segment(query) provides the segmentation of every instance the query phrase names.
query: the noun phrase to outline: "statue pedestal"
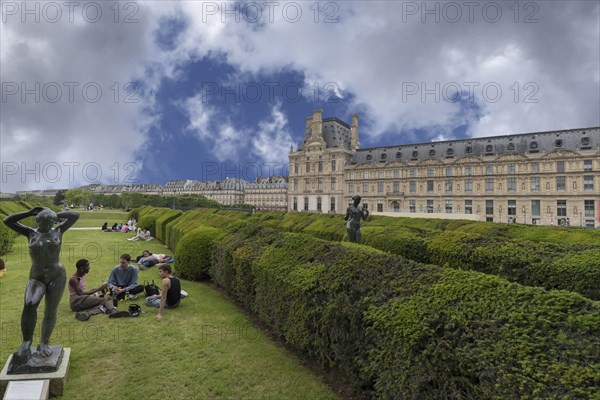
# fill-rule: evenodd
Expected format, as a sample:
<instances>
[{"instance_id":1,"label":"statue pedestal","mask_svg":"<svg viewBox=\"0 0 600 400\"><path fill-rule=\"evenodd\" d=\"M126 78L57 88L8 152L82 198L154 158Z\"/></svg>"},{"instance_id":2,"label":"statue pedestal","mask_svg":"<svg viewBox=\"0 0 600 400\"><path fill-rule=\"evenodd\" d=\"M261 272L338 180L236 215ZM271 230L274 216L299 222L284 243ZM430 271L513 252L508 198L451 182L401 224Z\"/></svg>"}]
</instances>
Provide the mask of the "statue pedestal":
<instances>
[{"instance_id":1,"label":"statue pedestal","mask_svg":"<svg viewBox=\"0 0 600 400\"><path fill-rule=\"evenodd\" d=\"M50 396L63 396L64 386L66 382L69 365L71 349L65 347L61 359L58 369L54 372L24 373L8 374L8 370L12 360L12 354L8 359L4 367L0 373L0 395L3 395L5 391L9 381L45 380L50 380Z\"/></svg>"}]
</instances>

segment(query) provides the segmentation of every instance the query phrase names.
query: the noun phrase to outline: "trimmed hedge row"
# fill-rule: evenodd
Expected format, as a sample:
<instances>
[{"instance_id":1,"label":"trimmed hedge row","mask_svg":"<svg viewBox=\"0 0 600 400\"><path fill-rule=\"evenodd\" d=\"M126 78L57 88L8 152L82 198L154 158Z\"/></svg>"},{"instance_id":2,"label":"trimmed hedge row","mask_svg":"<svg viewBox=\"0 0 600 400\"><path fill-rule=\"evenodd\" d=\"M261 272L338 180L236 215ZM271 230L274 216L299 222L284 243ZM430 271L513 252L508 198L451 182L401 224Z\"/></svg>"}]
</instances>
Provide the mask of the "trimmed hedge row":
<instances>
[{"instance_id":1,"label":"trimmed hedge row","mask_svg":"<svg viewBox=\"0 0 600 400\"><path fill-rule=\"evenodd\" d=\"M460 271L422 264L364 246L348 243L334 243L303 234L286 233L265 227L258 223L232 223L231 216L224 216L221 222L223 229L205 226L187 234L180 240L176 253L178 265L185 253L194 253L201 249L186 266L198 269L185 274L210 277L253 312L291 346L317 359L324 365L339 368L379 399L417 398L422 399L456 398L517 399L552 398L589 399L595 395L600 384L600 312L598 304L573 293L551 292L510 283L501 278L470 271ZM217 226L219 214L206 214L203 222ZM207 272L206 258L210 255L211 262Z\"/></svg>"},{"instance_id":2,"label":"trimmed hedge row","mask_svg":"<svg viewBox=\"0 0 600 400\"><path fill-rule=\"evenodd\" d=\"M600 263L591 261L584 264L572 263L550 267L563 258L600 248L599 241L595 245L576 243L556 244L556 237L562 237L565 227L530 227L462 221L438 221L426 220L421 224L411 222L412 226L398 225L398 218L378 217L363 224L363 244L420 262L431 263L455 269L473 270L499 276L524 285L573 291L595 300L600 300L600 279L596 279L600 274ZM346 239L345 224L340 216L304 213L286 213L270 212L251 215L234 211L218 211L214 209L198 209L184 214L168 227L172 234L169 238L169 247L175 248L184 231L203 224L219 228L225 228L246 222L289 232L303 232L323 239L337 241ZM559 231L548 243L539 241L543 237L539 234L536 241L513 239L514 235L524 237L522 232L517 235L511 232L522 231L534 231L539 228L549 228L544 230L551 233L553 228ZM592 231L574 228L580 236L585 233L586 237L600 236ZM475 227L481 232L485 226L489 235L478 234L468 227ZM424 228L436 227L443 230L428 230ZM411 220L406 217L399 220Z\"/></svg>"},{"instance_id":3,"label":"trimmed hedge row","mask_svg":"<svg viewBox=\"0 0 600 400\"><path fill-rule=\"evenodd\" d=\"M167 224L172 221L179 217L183 212L179 210L170 210L166 212L156 220L156 237L164 243L168 243L167 228Z\"/></svg>"}]
</instances>

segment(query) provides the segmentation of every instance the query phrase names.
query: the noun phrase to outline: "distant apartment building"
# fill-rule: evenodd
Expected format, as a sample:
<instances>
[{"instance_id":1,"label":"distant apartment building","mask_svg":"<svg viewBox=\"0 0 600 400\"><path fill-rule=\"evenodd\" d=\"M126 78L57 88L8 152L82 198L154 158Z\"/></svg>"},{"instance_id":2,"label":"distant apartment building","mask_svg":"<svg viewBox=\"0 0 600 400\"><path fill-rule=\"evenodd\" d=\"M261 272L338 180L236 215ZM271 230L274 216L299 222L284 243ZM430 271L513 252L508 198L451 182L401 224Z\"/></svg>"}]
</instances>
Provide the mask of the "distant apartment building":
<instances>
[{"instance_id":1,"label":"distant apartment building","mask_svg":"<svg viewBox=\"0 0 600 400\"><path fill-rule=\"evenodd\" d=\"M244 203L252 205L258 210L273 211L287 211L288 201L287 203L288 189L288 184L287 177L277 176L273 176L266 178L256 178L256 182L246 183L244 194Z\"/></svg>"}]
</instances>

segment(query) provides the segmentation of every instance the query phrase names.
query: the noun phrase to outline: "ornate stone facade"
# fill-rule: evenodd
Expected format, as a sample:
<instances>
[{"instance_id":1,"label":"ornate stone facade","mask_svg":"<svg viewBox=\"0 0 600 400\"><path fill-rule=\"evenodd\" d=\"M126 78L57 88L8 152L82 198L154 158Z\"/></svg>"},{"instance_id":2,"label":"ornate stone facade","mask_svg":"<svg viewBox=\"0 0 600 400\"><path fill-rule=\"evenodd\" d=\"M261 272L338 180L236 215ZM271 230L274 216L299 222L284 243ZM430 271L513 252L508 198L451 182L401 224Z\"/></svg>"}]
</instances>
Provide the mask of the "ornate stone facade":
<instances>
[{"instance_id":1,"label":"ornate stone facade","mask_svg":"<svg viewBox=\"0 0 600 400\"><path fill-rule=\"evenodd\" d=\"M322 119L322 111L317 109L307 121L305 138L296 151L290 151L290 178L287 210L343 213L354 195L361 194L365 206L374 214L462 218L489 221L552 225L600 226L600 128L577 129L393 146L360 149L358 141L358 117L353 114L351 127L336 118Z\"/></svg>"}]
</instances>

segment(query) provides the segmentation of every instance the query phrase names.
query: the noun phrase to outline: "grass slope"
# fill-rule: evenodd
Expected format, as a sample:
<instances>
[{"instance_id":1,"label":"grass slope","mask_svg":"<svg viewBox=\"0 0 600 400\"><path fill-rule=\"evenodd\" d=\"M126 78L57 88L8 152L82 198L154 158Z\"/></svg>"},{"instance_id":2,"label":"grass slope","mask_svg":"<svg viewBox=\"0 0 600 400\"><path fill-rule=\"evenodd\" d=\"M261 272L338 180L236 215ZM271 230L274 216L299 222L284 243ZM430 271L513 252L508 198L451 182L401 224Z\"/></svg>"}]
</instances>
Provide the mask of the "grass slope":
<instances>
[{"instance_id":1,"label":"grass slope","mask_svg":"<svg viewBox=\"0 0 600 400\"><path fill-rule=\"evenodd\" d=\"M109 319L103 315L94 316L87 322L78 322L69 308L67 289L59 306L57 326L51 342L72 348L70 369L64 395L65 399L136 398L161 399L337 399L336 395L287 351L276 345L230 303L207 284L183 281L181 286L190 294L178 309L167 310L162 321L155 320L156 310L145 307L143 294L136 302L146 311L139 318ZM74 272L76 260L87 257L91 262L91 271L87 277L87 288L98 287L117 263L120 253L128 252L134 257L146 248L154 252L170 253L160 242L132 243L125 240L126 234L101 232L98 227L98 231L70 231L65 234L61 258L69 276ZM29 274L30 262L25 239L19 236L12 253L6 256L7 274L0 282L0 358L3 363L21 342L20 321L23 291ZM96 226L97 213L83 213L77 226ZM153 279L158 282L157 268L140 272L140 282ZM38 310L38 322L34 343L39 342L39 329L43 311L43 303ZM126 213L114 214L115 220L127 221ZM119 309L125 309L130 302L121 302Z\"/></svg>"}]
</instances>

